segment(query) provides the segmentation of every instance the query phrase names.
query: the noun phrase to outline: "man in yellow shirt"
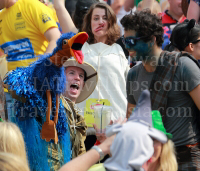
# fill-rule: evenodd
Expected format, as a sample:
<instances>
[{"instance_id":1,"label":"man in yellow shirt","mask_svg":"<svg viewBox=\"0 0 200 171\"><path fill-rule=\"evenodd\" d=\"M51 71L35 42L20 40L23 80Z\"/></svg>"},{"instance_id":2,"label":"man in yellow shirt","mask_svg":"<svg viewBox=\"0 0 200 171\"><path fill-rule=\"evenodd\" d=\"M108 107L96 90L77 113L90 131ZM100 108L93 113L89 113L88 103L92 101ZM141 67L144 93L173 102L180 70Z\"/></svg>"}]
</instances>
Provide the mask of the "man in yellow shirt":
<instances>
[{"instance_id":1,"label":"man in yellow shirt","mask_svg":"<svg viewBox=\"0 0 200 171\"><path fill-rule=\"evenodd\" d=\"M16 67L27 66L38 58L35 56L41 55L45 53L51 53L56 46L56 41L61 35L55 20L50 11L48 7L37 0L0 0L0 10L2 10L0 13L0 50L3 50L7 57L6 57L8 64L8 71L16 69ZM13 107L13 100L7 92L6 94L6 100L8 111L8 119L12 115Z\"/></svg>"},{"instance_id":2,"label":"man in yellow shirt","mask_svg":"<svg viewBox=\"0 0 200 171\"><path fill-rule=\"evenodd\" d=\"M0 9L4 9L0 13L0 47L4 52L7 56L8 66L8 71L20 66L28 66L32 62L36 60L35 56L43 54L52 52L52 51L56 45L56 41L60 36L60 32L52 14L49 10L47 6L38 1L26 0L0 0Z\"/></svg>"}]
</instances>

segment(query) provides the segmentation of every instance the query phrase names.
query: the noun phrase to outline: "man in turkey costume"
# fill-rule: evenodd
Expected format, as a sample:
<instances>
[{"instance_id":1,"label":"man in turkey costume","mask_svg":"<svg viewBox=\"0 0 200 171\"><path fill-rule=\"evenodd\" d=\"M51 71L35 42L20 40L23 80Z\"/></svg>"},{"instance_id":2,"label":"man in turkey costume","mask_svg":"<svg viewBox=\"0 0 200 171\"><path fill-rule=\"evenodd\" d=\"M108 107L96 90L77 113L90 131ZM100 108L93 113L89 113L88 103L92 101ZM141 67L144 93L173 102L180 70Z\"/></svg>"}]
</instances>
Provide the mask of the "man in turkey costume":
<instances>
[{"instance_id":1,"label":"man in turkey costume","mask_svg":"<svg viewBox=\"0 0 200 171\"><path fill-rule=\"evenodd\" d=\"M85 100L93 91L97 83L97 71L89 64L83 62L83 55L81 51L82 46L88 38L87 33L83 32L76 34L70 33L63 34L57 42L57 46L52 53L41 56L39 60L33 63L29 67L19 68L8 73L4 81L9 91L16 100L15 103L15 116L12 117L12 121L18 125L23 133L26 146L30 169L36 171L42 171L57 170L65 163L71 159L85 152L84 139L87 127L82 116L78 114L75 104ZM76 59L68 59L73 56Z\"/></svg>"}]
</instances>

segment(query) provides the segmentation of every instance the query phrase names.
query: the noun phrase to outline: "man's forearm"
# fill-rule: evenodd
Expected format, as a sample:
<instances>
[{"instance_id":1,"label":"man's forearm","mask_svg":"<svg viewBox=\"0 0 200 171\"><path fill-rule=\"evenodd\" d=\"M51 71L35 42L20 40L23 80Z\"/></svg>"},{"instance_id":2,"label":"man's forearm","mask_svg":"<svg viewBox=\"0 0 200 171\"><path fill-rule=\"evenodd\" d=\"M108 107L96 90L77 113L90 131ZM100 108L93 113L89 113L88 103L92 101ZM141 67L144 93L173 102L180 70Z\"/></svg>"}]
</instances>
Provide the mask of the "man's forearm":
<instances>
[{"instance_id":1,"label":"man's forearm","mask_svg":"<svg viewBox=\"0 0 200 171\"><path fill-rule=\"evenodd\" d=\"M59 171L86 171L93 165L100 160L100 155L95 149L91 149L91 150L84 154L74 159L68 163L63 166ZM102 143L98 146L102 151L104 155L109 154L110 152L110 146L111 146L113 141L115 137L115 135L111 135L113 136L109 137Z\"/></svg>"},{"instance_id":2,"label":"man's forearm","mask_svg":"<svg viewBox=\"0 0 200 171\"><path fill-rule=\"evenodd\" d=\"M54 0L54 7L56 11L57 16L59 20L59 22L61 26L63 33L71 32L78 33L78 31L72 20L71 16L70 15L65 7L64 2L64 0Z\"/></svg>"},{"instance_id":3,"label":"man's forearm","mask_svg":"<svg viewBox=\"0 0 200 171\"><path fill-rule=\"evenodd\" d=\"M96 150L92 149L91 150L84 154L74 159L62 167L59 171L86 171L100 159L100 155L99 154Z\"/></svg>"}]
</instances>

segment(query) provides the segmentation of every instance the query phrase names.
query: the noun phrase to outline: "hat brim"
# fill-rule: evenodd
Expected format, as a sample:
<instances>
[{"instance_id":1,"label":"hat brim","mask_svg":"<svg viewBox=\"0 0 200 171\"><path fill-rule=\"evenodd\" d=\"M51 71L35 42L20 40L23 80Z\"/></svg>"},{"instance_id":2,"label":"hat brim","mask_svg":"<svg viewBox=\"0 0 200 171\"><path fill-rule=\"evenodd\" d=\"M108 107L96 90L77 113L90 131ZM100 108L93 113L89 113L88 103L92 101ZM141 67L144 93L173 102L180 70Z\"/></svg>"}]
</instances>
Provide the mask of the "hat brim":
<instances>
[{"instance_id":1,"label":"hat brim","mask_svg":"<svg viewBox=\"0 0 200 171\"><path fill-rule=\"evenodd\" d=\"M86 80L83 88L80 94L76 100L76 103L79 103L83 101L89 97L92 93L96 87L98 80L97 72L95 68L93 66L86 62L83 62L83 64L80 64L73 59L70 59L66 61L63 65L63 66L67 68L67 67L72 66L77 67L82 69L86 72L87 78L89 77L89 79Z\"/></svg>"},{"instance_id":2,"label":"hat brim","mask_svg":"<svg viewBox=\"0 0 200 171\"><path fill-rule=\"evenodd\" d=\"M162 132L154 128L150 128L148 133L151 138L152 136L152 138L157 140L163 144L165 144L168 140L167 136Z\"/></svg>"}]
</instances>

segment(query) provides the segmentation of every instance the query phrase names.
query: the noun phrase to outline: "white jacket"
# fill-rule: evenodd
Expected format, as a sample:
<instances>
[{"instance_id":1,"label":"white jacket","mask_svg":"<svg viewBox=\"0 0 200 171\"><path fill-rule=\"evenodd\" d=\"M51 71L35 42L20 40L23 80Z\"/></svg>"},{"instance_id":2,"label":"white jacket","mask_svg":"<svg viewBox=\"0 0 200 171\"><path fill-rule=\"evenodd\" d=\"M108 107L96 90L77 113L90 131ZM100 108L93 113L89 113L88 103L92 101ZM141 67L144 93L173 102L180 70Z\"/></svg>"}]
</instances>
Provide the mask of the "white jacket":
<instances>
[{"instance_id":1,"label":"white jacket","mask_svg":"<svg viewBox=\"0 0 200 171\"><path fill-rule=\"evenodd\" d=\"M122 49L118 44L114 44L110 46L103 43L98 43L89 45L88 43L85 43L82 48L82 51L84 55L84 61L89 63L97 70L98 74L98 82L95 90L94 91L88 98L104 99L108 99L110 101L111 105L113 108L113 115L112 119L115 120L120 117L125 118L126 114L127 103L126 94L126 79L129 69L128 61L126 58ZM86 100L76 105L82 110L82 115L84 115L84 108L86 105Z\"/></svg>"}]
</instances>

